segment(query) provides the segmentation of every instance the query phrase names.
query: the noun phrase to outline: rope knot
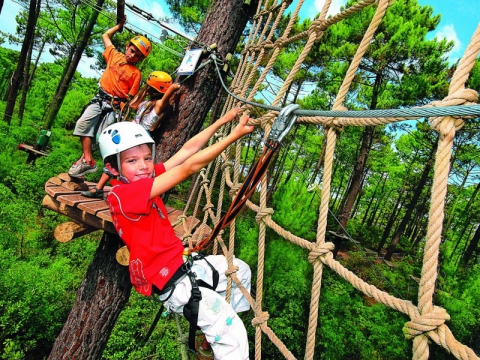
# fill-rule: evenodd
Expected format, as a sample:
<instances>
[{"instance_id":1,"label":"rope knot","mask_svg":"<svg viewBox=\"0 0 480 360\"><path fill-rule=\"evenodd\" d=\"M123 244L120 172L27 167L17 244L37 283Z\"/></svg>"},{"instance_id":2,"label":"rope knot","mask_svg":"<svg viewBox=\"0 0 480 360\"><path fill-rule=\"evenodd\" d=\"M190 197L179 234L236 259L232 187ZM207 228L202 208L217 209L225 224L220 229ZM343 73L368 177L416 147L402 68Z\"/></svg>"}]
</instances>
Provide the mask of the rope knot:
<instances>
[{"instance_id":1,"label":"rope knot","mask_svg":"<svg viewBox=\"0 0 480 360\"><path fill-rule=\"evenodd\" d=\"M215 207L214 206L211 202L208 202L203 208L203 210L204 212L209 210Z\"/></svg>"},{"instance_id":2,"label":"rope knot","mask_svg":"<svg viewBox=\"0 0 480 360\"><path fill-rule=\"evenodd\" d=\"M445 323L445 321L450 320L450 316L445 309L438 307L434 307L432 312L420 315L417 317L412 318L412 320L406 323L403 329L403 333L407 339L411 339L422 334L436 329Z\"/></svg>"},{"instance_id":3,"label":"rope knot","mask_svg":"<svg viewBox=\"0 0 480 360\"><path fill-rule=\"evenodd\" d=\"M317 18L319 19L314 20L310 26L309 30L309 35L312 35L310 34L315 33L316 37L316 40L318 40L327 27L325 19L321 19Z\"/></svg>"},{"instance_id":4,"label":"rope knot","mask_svg":"<svg viewBox=\"0 0 480 360\"><path fill-rule=\"evenodd\" d=\"M331 242L324 242L326 243L316 244L312 250L309 254L308 258L309 262L313 264L319 257L323 256L327 256L329 255L333 257L332 250L334 250L335 245Z\"/></svg>"},{"instance_id":5,"label":"rope knot","mask_svg":"<svg viewBox=\"0 0 480 360\"><path fill-rule=\"evenodd\" d=\"M178 216L176 222L179 222L188 218L187 217L185 214L182 214Z\"/></svg>"},{"instance_id":6,"label":"rope knot","mask_svg":"<svg viewBox=\"0 0 480 360\"><path fill-rule=\"evenodd\" d=\"M230 276L238 271L239 267L237 266L233 266L233 267L226 270L225 273L228 276Z\"/></svg>"},{"instance_id":7,"label":"rope knot","mask_svg":"<svg viewBox=\"0 0 480 360\"><path fill-rule=\"evenodd\" d=\"M259 223L261 222L259 221L263 221L266 222L263 219L268 216L269 218L274 212L275 211L271 208L264 208L260 210L259 211L255 217L256 222Z\"/></svg>"},{"instance_id":8,"label":"rope knot","mask_svg":"<svg viewBox=\"0 0 480 360\"><path fill-rule=\"evenodd\" d=\"M222 171L226 171L225 170L232 167L233 165L234 164L230 161L226 161L228 162L223 163L221 167Z\"/></svg>"},{"instance_id":9,"label":"rope knot","mask_svg":"<svg viewBox=\"0 0 480 360\"><path fill-rule=\"evenodd\" d=\"M268 321L269 317L269 316L268 312L261 312L258 316L252 319L252 326L258 326L267 321Z\"/></svg>"},{"instance_id":10,"label":"rope knot","mask_svg":"<svg viewBox=\"0 0 480 360\"><path fill-rule=\"evenodd\" d=\"M210 181L209 179L205 179L201 181L200 184L201 186L206 185L207 185L211 182Z\"/></svg>"},{"instance_id":11,"label":"rope knot","mask_svg":"<svg viewBox=\"0 0 480 360\"><path fill-rule=\"evenodd\" d=\"M229 192L229 195L233 198L238 191L241 187L244 184L240 183L236 183L238 184L233 184Z\"/></svg>"},{"instance_id":12,"label":"rope knot","mask_svg":"<svg viewBox=\"0 0 480 360\"><path fill-rule=\"evenodd\" d=\"M464 125L463 119L455 117L449 116L443 117L437 117L429 118L430 127L434 130L439 133L442 138L449 136L453 138L454 136L454 131L460 130Z\"/></svg>"},{"instance_id":13,"label":"rope knot","mask_svg":"<svg viewBox=\"0 0 480 360\"><path fill-rule=\"evenodd\" d=\"M276 48L282 49L285 45L287 41L287 38L283 36L279 38L275 41L273 47Z\"/></svg>"}]
</instances>

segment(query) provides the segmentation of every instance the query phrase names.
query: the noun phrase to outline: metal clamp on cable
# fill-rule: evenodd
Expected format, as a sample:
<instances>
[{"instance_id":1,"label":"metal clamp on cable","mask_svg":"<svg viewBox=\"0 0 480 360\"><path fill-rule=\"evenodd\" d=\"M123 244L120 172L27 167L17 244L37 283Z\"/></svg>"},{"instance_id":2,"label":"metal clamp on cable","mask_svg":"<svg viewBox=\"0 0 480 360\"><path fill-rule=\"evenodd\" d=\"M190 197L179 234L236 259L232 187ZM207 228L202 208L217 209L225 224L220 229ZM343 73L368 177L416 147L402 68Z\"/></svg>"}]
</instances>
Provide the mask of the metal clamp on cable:
<instances>
[{"instance_id":1,"label":"metal clamp on cable","mask_svg":"<svg viewBox=\"0 0 480 360\"><path fill-rule=\"evenodd\" d=\"M299 108L299 104L290 104L283 108L280 112L277 118L272 125L272 128L268 137L267 142L276 142L280 143L283 139L286 136L293 126L297 119L297 117L294 113L295 110Z\"/></svg>"}]
</instances>

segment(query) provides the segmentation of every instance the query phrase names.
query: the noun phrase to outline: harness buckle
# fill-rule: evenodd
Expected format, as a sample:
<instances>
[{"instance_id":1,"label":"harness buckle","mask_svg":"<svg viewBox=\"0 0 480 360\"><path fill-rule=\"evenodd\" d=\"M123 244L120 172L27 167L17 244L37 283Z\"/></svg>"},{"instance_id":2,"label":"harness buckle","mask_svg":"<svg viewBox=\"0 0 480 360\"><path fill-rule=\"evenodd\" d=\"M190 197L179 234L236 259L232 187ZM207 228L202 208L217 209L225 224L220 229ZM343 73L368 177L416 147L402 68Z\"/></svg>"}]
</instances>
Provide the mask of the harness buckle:
<instances>
[{"instance_id":1,"label":"harness buckle","mask_svg":"<svg viewBox=\"0 0 480 360\"><path fill-rule=\"evenodd\" d=\"M292 128L298 117L294 113L294 111L299 108L299 104L289 104L282 109L279 114L277 118L273 123L267 142L271 142L271 141L280 143Z\"/></svg>"}]
</instances>

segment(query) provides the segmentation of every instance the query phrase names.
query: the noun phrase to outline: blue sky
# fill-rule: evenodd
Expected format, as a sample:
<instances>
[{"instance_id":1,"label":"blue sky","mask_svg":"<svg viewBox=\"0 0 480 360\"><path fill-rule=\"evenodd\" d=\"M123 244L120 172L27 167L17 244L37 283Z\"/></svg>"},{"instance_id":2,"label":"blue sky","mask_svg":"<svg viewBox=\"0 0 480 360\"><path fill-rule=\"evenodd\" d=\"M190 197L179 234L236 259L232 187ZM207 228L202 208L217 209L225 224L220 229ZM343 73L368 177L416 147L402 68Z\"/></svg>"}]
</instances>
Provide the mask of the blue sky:
<instances>
[{"instance_id":1,"label":"blue sky","mask_svg":"<svg viewBox=\"0 0 480 360\"><path fill-rule=\"evenodd\" d=\"M434 14L441 14L442 19L439 25L431 37L446 38L453 41L456 44L449 55L451 61L457 60L463 53L480 21L480 6L473 4L474 0L419 0L420 5L431 5L434 9ZM15 16L21 7L18 3L12 0L4 0L4 4L2 12L0 15L0 30L9 33L14 33L16 28ZM127 3L135 4L138 7L150 13L157 18L169 16L168 9L163 0L127 0ZM137 28L148 34L159 36L160 32L159 28L153 25L133 14L126 8L127 20L134 29ZM320 12L326 0L306 0L303 5L300 14L301 17L312 17ZM87 76L99 77L99 73L93 73L89 68L90 63L86 60L80 63L78 70ZM346 0L332 0L329 12L329 16L335 14L339 11L340 7L346 3ZM299 1L294 0L290 8L293 8ZM0 44L6 47L13 47L8 44ZM180 29L174 25L171 25L175 28Z\"/></svg>"}]
</instances>

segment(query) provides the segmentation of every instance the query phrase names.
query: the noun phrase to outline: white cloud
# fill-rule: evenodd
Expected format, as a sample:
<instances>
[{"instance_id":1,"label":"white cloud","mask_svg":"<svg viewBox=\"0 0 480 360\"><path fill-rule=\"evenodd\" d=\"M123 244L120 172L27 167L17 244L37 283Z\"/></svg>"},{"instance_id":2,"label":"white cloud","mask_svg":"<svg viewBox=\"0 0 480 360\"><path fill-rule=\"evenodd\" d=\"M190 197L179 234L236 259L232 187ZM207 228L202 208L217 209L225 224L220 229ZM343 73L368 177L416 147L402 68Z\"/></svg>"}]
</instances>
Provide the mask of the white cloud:
<instances>
[{"instance_id":1,"label":"white cloud","mask_svg":"<svg viewBox=\"0 0 480 360\"><path fill-rule=\"evenodd\" d=\"M445 39L448 41L453 41L454 45L452 49L448 54L449 58L452 62L457 60L460 57L462 49L462 43L459 38L455 30L454 26L449 24L442 27L436 32L435 37L440 40Z\"/></svg>"},{"instance_id":2,"label":"white cloud","mask_svg":"<svg viewBox=\"0 0 480 360\"><path fill-rule=\"evenodd\" d=\"M340 12L340 7L345 5L346 4L346 0L332 0L329 9L327 13L327 16L331 15L335 15ZM326 1L327 0L314 0L314 6L317 11L317 12L321 12Z\"/></svg>"},{"instance_id":3,"label":"white cloud","mask_svg":"<svg viewBox=\"0 0 480 360\"><path fill-rule=\"evenodd\" d=\"M455 53L460 51L462 47L462 44L457 34L453 25L445 25L438 30L435 36L436 38L441 39L445 38L448 41L453 41L454 45L452 49L452 53Z\"/></svg>"}]
</instances>

